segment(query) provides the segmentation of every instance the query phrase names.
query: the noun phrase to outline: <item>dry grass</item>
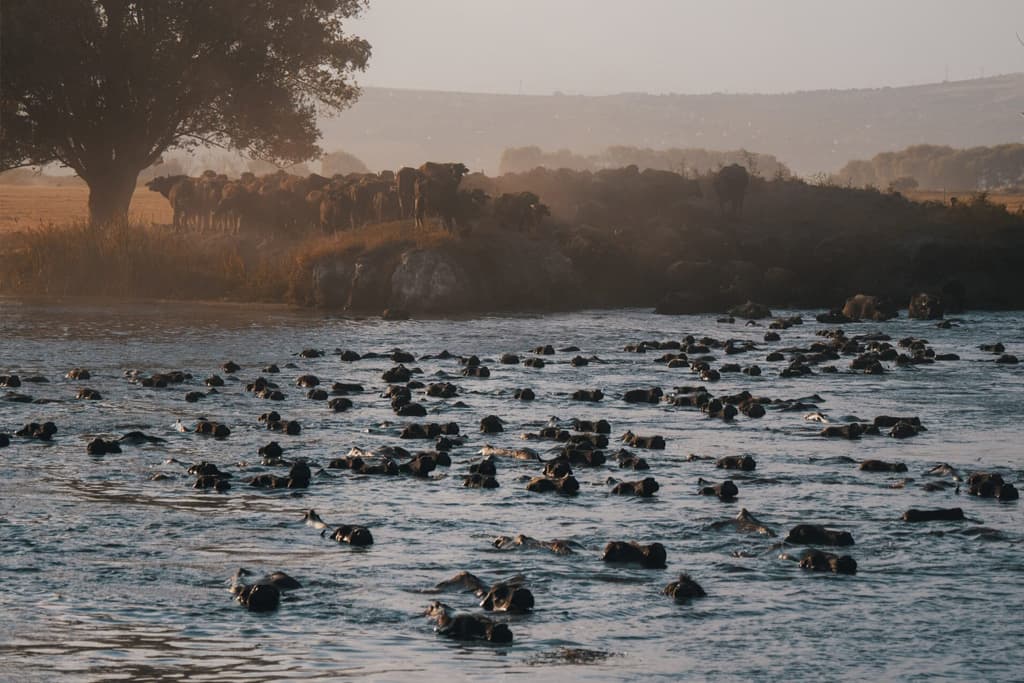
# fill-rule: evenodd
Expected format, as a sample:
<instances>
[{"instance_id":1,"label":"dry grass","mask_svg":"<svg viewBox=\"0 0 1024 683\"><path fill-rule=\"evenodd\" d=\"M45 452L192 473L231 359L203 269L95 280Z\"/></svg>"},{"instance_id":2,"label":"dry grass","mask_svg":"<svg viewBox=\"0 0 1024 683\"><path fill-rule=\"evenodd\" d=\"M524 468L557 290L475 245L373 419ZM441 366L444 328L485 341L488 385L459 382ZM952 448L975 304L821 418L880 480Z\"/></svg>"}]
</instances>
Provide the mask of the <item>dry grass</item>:
<instances>
[{"instance_id":1,"label":"dry grass","mask_svg":"<svg viewBox=\"0 0 1024 683\"><path fill-rule=\"evenodd\" d=\"M300 244L294 253L298 263L302 265L313 263L338 255L376 251L385 249L402 250L413 248L436 248L451 242L457 238L431 221L422 229L416 229L411 220L365 226L354 230L341 232L334 235L309 238Z\"/></svg>"},{"instance_id":2,"label":"dry grass","mask_svg":"<svg viewBox=\"0 0 1024 683\"><path fill-rule=\"evenodd\" d=\"M88 189L82 182L60 186L42 185L14 185L0 184L0 235L16 231L36 229L53 225L67 225L86 221L88 217ZM133 196L130 211L130 221L134 223L154 223L169 224L172 219L172 212L166 199L159 194L140 186Z\"/></svg>"},{"instance_id":3,"label":"dry grass","mask_svg":"<svg viewBox=\"0 0 1024 683\"><path fill-rule=\"evenodd\" d=\"M968 202L979 193L968 191L959 192L953 191L919 190L912 190L902 193L908 198L914 201L922 202L931 201L950 204L950 199L954 197L960 202ZM989 203L1005 206L1010 213L1024 213L1024 194L992 193L987 196Z\"/></svg>"},{"instance_id":4,"label":"dry grass","mask_svg":"<svg viewBox=\"0 0 1024 683\"><path fill-rule=\"evenodd\" d=\"M98 228L86 223L87 188L76 186L28 186L0 185L0 256L8 266L0 271L0 293L51 296L92 296L126 298L227 299L250 301L285 301L312 265L339 255L365 253L396 256L404 249L439 247L458 238L433 224L419 231L410 220L369 226L327 237L318 233L273 235L267 232L234 235L201 233L176 233L168 228L171 217L165 198L142 187L133 197L131 222Z\"/></svg>"},{"instance_id":5,"label":"dry grass","mask_svg":"<svg viewBox=\"0 0 1024 683\"><path fill-rule=\"evenodd\" d=\"M280 301L284 298L290 273L289 259L282 259L280 245L247 243L224 235L182 235L173 233L160 226L131 224L96 227L81 222L69 225L36 228L9 233L0 252L7 266L0 270L0 292L36 296L94 296L123 298L230 299L256 301Z\"/></svg>"}]
</instances>

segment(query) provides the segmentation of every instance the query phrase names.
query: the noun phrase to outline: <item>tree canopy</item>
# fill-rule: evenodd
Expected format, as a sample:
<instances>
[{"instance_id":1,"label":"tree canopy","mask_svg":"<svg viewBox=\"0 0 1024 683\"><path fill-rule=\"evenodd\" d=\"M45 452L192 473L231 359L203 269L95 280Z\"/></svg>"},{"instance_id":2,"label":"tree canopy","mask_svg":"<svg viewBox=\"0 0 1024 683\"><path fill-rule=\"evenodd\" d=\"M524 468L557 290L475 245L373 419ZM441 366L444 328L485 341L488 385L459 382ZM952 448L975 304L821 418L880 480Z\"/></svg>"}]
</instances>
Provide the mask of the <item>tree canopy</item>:
<instances>
[{"instance_id":1,"label":"tree canopy","mask_svg":"<svg viewBox=\"0 0 1024 683\"><path fill-rule=\"evenodd\" d=\"M918 186L929 189L984 190L1020 186L1024 181L1024 144L1005 144L991 147L982 146L964 149L933 145L915 145L899 151L879 153L869 160L854 160L845 165L835 176L835 182L857 186L892 187L896 189L913 189L905 185L912 179Z\"/></svg>"},{"instance_id":2,"label":"tree canopy","mask_svg":"<svg viewBox=\"0 0 1024 683\"><path fill-rule=\"evenodd\" d=\"M365 68L371 52L368 42L345 32L344 21L358 15L369 0L4 0L0 14L0 170L56 162L72 168L90 187L90 217L97 222L125 217L138 172L156 162L166 150L204 143L239 149L255 157L293 163L318 155L316 118L319 108L343 109L359 96L352 74Z\"/></svg>"},{"instance_id":3,"label":"tree canopy","mask_svg":"<svg viewBox=\"0 0 1024 683\"><path fill-rule=\"evenodd\" d=\"M363 161L354 155L343 150L337 150L323 155L321 159L321 173L326 176L331 176L336 174L363 173L368 172L369 169Z\"/></svg>"},{"instance_id":4,"label":"tree canopy","mask_svg":"<svg viewBox=\"0 0 1024 683\"><path fill-rule=\"evenodd\" d=\"M499 163L500 173L523 173L538 167L553 169L565 168L582 171L626 167L634 164L641 169L667 170L690 173L707 173L734 163L744 166L750 173L771 177L788 177L792 175L790 169L773 155L749 152L745 150L722 151L699 148L672 148L659 150L620 145L615 145L597 153L586 155L576 153L568 149L547 152L536 146L505 148Z\"/></svg>"}]
</instances>

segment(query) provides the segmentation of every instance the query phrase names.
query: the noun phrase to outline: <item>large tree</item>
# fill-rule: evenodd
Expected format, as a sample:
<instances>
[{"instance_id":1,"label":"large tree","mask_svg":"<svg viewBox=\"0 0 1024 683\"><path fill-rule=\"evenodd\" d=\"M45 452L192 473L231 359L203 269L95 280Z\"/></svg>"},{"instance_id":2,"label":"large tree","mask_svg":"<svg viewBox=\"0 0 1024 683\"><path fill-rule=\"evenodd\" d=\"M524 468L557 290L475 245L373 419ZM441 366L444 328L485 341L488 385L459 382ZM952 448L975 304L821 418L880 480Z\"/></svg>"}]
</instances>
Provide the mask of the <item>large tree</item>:
<instances>
[{"instance_id":1,"label":"large tree","mask_svg":"<svg viewBox=\"0 0 1024 683\"><path fill-rule=\"evenodd\" d=\"M58 162L71 168L90 186L89 214L93 223L124 219L139 172L158 161L165 150L203 143L240 149L254 157L294 163L318 155L316 116L321 107L342 109L360 93L352 79L354 71L364 69L370 54L369 43L344 31L344 21L359 14L369 0L0 0L0 170Z\"/></svg>"}]
</instances>

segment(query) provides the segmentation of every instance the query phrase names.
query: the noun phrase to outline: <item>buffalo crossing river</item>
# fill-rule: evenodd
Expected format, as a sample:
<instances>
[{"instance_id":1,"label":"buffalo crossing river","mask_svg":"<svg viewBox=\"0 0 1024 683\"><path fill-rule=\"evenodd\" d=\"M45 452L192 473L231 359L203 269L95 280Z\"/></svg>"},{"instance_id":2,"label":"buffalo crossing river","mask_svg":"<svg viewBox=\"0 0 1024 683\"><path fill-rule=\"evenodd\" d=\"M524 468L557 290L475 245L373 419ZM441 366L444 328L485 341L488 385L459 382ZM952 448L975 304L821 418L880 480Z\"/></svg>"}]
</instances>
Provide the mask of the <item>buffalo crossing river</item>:
<instances>
[{"instance_id":1,"label":"buffalo crossing river","mask_svg":"<svg viewBox=\"0 0 1024 683\"><path fill-rule=\"evenodd\" d=\"M53 420L60 430L50 444L16 438L0 452L0 678L7 680L151 680L418 679L759 680L830 678L853 680L1020 680L1019 652L1024 643L1024 531L1020 504L921 489L927 470L944 461L964 472L994 470L1019 487L1022 477L1024 366L996 364L978 345L1002 341L1008 353L1024 355L1024 313L969 312L950 330L910 319L844 326L849 336L873 332L926 338L938 353L960 353L961 360L903 368L889 362L884 375L853 374L843 356L838 373L780 378L785 362L765 362L768 351L809 345L826 326L804 310L805 324L781 331L781 342L762 342L766 328L716 322L716 316L663 317L635 309L397 322L342 318L280 308L176 303L70 304L0 301L0 374L42 375L50 381L14 390L55 403L0 402L0 432L11 434L27 422ZM708 389L717 396L741 391L783 400L819 395L818 410L829 416L916 415L928 429L914 438L825 439L801 411L768 410L764 418L710 419L693 408L622 402L626 389L700 384L691 371L655 362L662 352L624 353L630 341L681 339L685 334L755 340L758 350L714 360L760 365L764 375L725 374ZM553 416L610 420L613 440L626 430L666 437L665 451L635 451L650 461L650 472L621 471L613 459L599 468L573 468L582 488L576 497L526 492L525 481L541 472L537 463L499 458L496 490L463 489L461 478L483 444L549 449L558 443L521 441L520 433L539 430ZM431 478L357 476L347 470L325 470L306 490L253 490L240 477L281 468L261 468L257 448L274 439L283 445L286 458L303 457L320 466L354 446L428 448L433 442L399 441L399 427L413 421L457 422L468 439ZM469 570L489 582L523 573L538 603L531 615L495 615L515 633L512 645L457 642L436 634L422 612L435 596L420 592L461 570ZM771 540L709 525L736 515L742 506L783 535L796 523L815 522L852 532L859 573L848 577L807 571L780 557ZM381 393L388 357L343 363L333 349L385 352L398 347L419 356L441 352L481 356L492 376L463 379L457 359L416 361L422 381L453 381L461 391L454 399L421 398L431 413L424 419L397 418ZM284 570L304 586L286 595L276 613L250 613L232 599L227 580L239 566L260 573ZM601 550L609 540L660 541L668 551L668 570L603 564ZM294 384L302 373L366 386L350 411L335 414ZM303 512L313 507L329 524L354 523L370 527L376 543L366 549L337 544L302 523ZM544 369L496 363L501 352L529 353L543 344L574 346L606 362L573 368L570 352L547 356ZM89 456L85 445L93 436L116 437L132 429L163 437L166 444L124 447L122 455ZM236 475L227 493L194 491L184 466L205 459ZM493 548L492 538L520 534L581 544L574 555ZM183 397L230 358L243 367L219 393L190 404ZM242 389L270 363L281 364L282 403L260 400ZM191 372L195 379L166 389L143 388L123 375L128 370ZM634 481L648 474L662 486L652 499L609 496L609 477ZM963 507L967 521L906 524L899 517L909 508ZM678 605L661 591L684 570L701 583L709 597ZM174 431L176 419L191 424L201 414L232 427L227 440ZM712 460L686 460L690 453L709 457L750 453L758 462L754 472L719 471ZM304 427L297 437L268 432L255 418L272 408ZM735 504L695 494L700 477L739 485ZM857 462L868 457L907 463L906 474L860 472ZM448 592L439 597L459 611L480 611L471 593ZM504 434L482 435L478 421L491 413L507 421ZM573 403L568 394L579 388L602 388L600 403ZM84 383L63 378L76 365L93 373ZM81 385L100 391L101 401L75 400ZM512 391L533 388L537 401L514 401ZM327 350L322 358L297 357L307 347Z\"/></svg>"}]
</instances>

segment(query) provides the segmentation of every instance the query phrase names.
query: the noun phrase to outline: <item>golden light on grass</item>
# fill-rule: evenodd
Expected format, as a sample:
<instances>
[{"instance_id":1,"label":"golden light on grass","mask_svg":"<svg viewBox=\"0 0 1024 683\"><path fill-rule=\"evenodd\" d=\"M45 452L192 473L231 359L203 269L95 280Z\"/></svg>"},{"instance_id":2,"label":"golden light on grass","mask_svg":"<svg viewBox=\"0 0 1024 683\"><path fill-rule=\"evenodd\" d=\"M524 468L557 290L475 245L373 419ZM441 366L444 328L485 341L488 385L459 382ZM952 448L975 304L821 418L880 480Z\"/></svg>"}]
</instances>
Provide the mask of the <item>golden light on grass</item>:
<instances>
[{"instance_id":1,"label":"golden light on grass","mask_svg":"<svg viewBox=\"0 0 1024 683\"><path fill-rule=\"evenodd\" d=\"M911 190L904 193L906 197L914 201L923 202L929 201L944 202L947 206L954 197L960 202L969 202L978 193L971 191L948 191L944 192L940 190ZM1003 205L1012 213L1024 212L1024 194L1015 194L995 192L987 195L988 202L997 205Z\"/></svg>"},{"instance_id":2,"label":"golden light on grass","mask_svg":"<svg viewBox=\"0 0 1024 683\"><path fill-rule=\"evenodd\" d=\"M82 183L69 180L69 184L56 186L47 184L31 185L0 184L0 234L54 225L66 225L88 220L88 188ZM151 223L166 224L171 222L172 212L167 200L159 194L141 186L134 192L128 219L133 223Z\"/></svg>"}]
</instances>

